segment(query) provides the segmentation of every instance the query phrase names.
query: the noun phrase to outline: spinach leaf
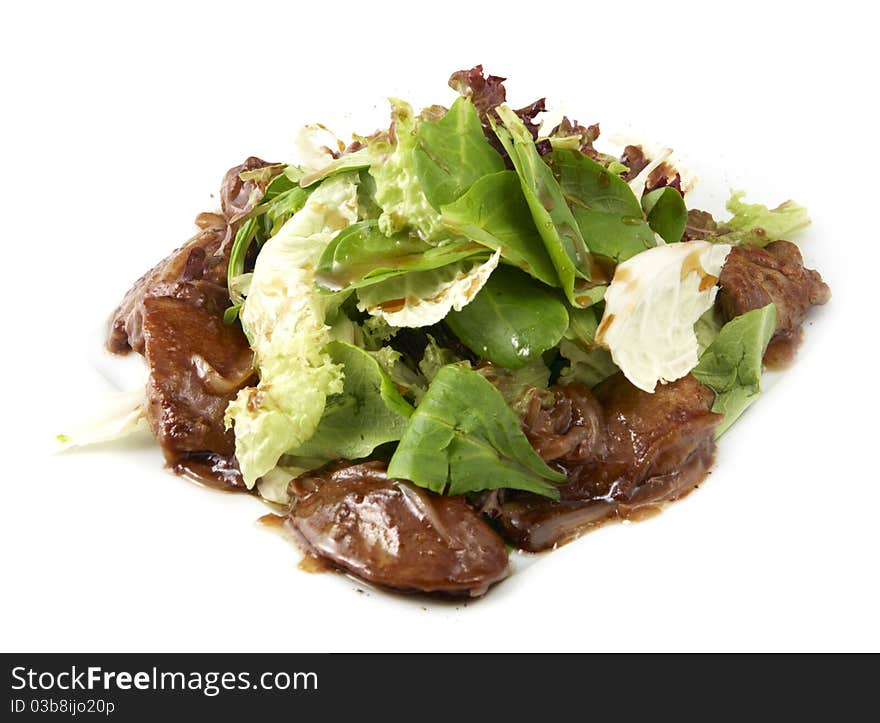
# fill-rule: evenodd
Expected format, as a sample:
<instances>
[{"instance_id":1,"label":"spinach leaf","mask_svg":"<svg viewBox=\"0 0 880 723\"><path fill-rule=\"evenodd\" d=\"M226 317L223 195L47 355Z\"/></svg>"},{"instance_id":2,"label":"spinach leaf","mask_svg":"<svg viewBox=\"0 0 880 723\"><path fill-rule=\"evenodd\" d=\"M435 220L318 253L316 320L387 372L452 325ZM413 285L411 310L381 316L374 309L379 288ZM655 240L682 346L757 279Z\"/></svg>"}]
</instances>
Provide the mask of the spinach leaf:
<instances>
[{"instance_id":1,"label":"spinach leaf","mask_svg":"<svg viewBox=\"0 0 880 723\"><path fill-rule=\"evenodd\" d=\"M453 495L499 488L521 489L558 500L559 491L552 483L565 482L565 476L547 466L531 446L520 428L519 421L498 390L479 373L459 365L447 365L440 370L410 420L388 467L388 477L406 479L435 492Z\"/></svg>"},{"instance_id":2,"label":"spinach leaf","mask_svg":"<svg viewBox=\"0 0 880 723\"><path fill-rule=\"evenodd\" d=\"M648 248L656 246L653 232L644 218L640 204L627 183L617 175L578 151L566 150L555 150L548 155L548 162L579 227L592 252L621 262Z\"/></svg>"},{"instance_id":3,"label":"spinach leaf","mask_svg":"<svg viewBox=\"0 0 880 723\"><path fill-rule=\"evenodd\" d=\"M676 243L680 241L685 229L687 221L687 210L681 193L672 187L667 186L650 191L642 197L641 204L651 229L657 233L668 243Z\"/></svg>"},{"instance_id":4,"label":"spinach leaf","mask_svg":"<svg viewBox=\"0 0 880 723\"><path fill-rule=\"evenodd\" d=\"M482 245L461 239L451 241L441 246L434 246L402 231L389 237L382 232L376 220L368 220L353 224L339 233L325 249L316 268L316 281L322 287L333 290L344 288L361 288L411 271L427 271L470 258L486 258L489 254Z\"/></svg>"},{"instance_id":5,"label":"spinach leaf","mask_svg":"<svg viewBox=\"0 0 880 723\"><path fill-rule=\"evenodd\" d=\"M551 170L538 153L531 135L516 113L504 105L495 109L505 126L499 126L490 118L495 132L511 159L519 178L523 194L530 209L536 226L570 303L575 306L582 306L575 291L575 278L590 280L591 257L577 222L571 212L561 189Z\"/></svg>"},{"instance_id":6,"label":"spinach leaf","mask_svg":"<svg viewBox=\"0 0 880 723\"><path fill-rule=\"evenodd\" d=\"M468 191L454 202L441 207L441 220L453 234L462 235L495 250L500 248L503 258L548 285L559 286L559 278L535 225L529 208L523 196L518 175L513 171L502 171L484 176L475 182Z\"/></svg>"},{"instance_id":7,"label":"spinach leaf","mask_svg":"<svg viewBox=\"0 0 880 723\"><path fill-rule=\"evenodd\" d=\"M521 271L512 267L499 267L493 273L473 301L459 311L450 311L445 320L451 329L467 347L480 356L502 367L512 369L522 368L545 351L558 344L569 324L569 316L564 303L552 290L533 280Z\"/></svg>"},{"instance_id":8,"label":"spinach leaf","mask_svg":"<svg viewBox=\"0 0 880 723\"><path fill-rule=\"evenodd\" d=\"M391 380L371 354L353 345L338 341L329 343L325 348L334 364L342 365L344 376L342 393L328 397L324 412L313 436L297 449L287 453L297 457L328 459L339 457L354 459L365 457L381 444L400 439L413 409L399 393Z\"/></svg>"},{"instance_id":9,"label":"spinach leaf","mask_svg":"<svg viewBox=\"0 0 880 723\"><path fill-rule=\"evenodd\" d=\"M482 176L504 170L504 162L496 150L491 147L483 132L478 115L470 99L460 97L443 117L435 121L424 121L420 124L413 153L416 173L425 195L431 205L436 209L457 199L476 181Z\"/></svg>"},{"instance_id":10,"label":"spinach leaf","mask_svg":"<svg viewBox=\"0 0 880 723\"><path fill-rule=\"evenodd\" d=\"M704 352L692 373L699 381L713 389L717 395L711 410L724 415L724 419L716 429L715 436L720 436L745 410L760 395L760 385L764 354L776 327L776 306L771 303L764 307L750 311L733 319L723 326L717 336Z\"/></svg>"}]
</instances>

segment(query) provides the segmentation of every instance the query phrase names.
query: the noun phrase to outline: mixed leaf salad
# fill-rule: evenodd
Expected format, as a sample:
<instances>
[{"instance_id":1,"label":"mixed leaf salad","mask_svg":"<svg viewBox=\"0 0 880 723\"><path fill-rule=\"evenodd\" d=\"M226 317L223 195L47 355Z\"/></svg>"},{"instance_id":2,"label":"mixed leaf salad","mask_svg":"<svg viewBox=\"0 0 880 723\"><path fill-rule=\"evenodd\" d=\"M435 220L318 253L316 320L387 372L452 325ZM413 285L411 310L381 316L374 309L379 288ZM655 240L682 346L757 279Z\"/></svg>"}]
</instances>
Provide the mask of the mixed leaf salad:
<instances>
[{"instance_id":1,"label":"mixed leaf salad","mask_svg":"<svg viewBox=\"0 0 880 723\"><path fill-rule=\"evenodd\" d=\"M503 78L484 74L480 66L453 74L449 84L458 94L447 107L436 105L417 111L404 101L392 98L390 127L344 144L323 126L309 126L299 133L299 164L269 164L253 158L228 174L223 211L203 224L205 235L139 282L117 312L110 347L144 352L153 374L146 395L128 395L98 427L63 440L71 445L124 434L147 420L164 446L217 464L217 445L205 431L216 421L235 447L220 466L226 479L287 508L312 551L368 579L394 580L385 557L373 558L366 539L391 539L360 506L369 498L389 528L431 523L430 543L456 549L450 530L467 528L472 543L483 516L522 549L543 549L534 531L550 517L602 504L634 505L665 484L657 499L673 499L691 488L710 465L715 441L760 394L763 363L771 340L795 341L807 307L828 300L827 288L786 240L810 222L805 209L790 201L772 209L744 201L743 191L732 192L724 222L685 204L692 181L664 149L649 152L633 144L614 154L598 150L599 127L549 115L543 99L517 110L507 105ZM399 588L451 591L453 572L445 571L446 587L411 576ZM342 489L356 477L359 491L341 502L329 493L313 504L317 489ZM359 537L359 552L344 556L339 547ZM225 356L203 345L237 346L242 349ZM405 504L412 520L388 522ZM544 540L565 540L572 530L562 527ZM331 528L338 530L331 544L315 542ZM455 583L473 592L481 586L469 579ZM464 526L462 509L477 517ZM218 408L217 421L202 412Z\"/></svg>"},{"instance_id":2,"label":"mixed leaf salad","mask_svg":"<svg viewBox=\"0 0 880 723\"><path fill-rule=\"evenodd\" d=\"M768 244L810 223L805 210L790 201L775 209L742 202L743 192L734 192L728 205L734 215L703 240L681 244L689 217L678 179L648 189L653 163L634 174L620 160L592 149L599 132L564 119L551 129L535 123L543 102L517 112L499 101L500 80L475 72L452 76L460 95L448 109L435 105L416 113L407 102L393 98L390 129L357 140L345 152L323 127L306 128L304 135L320 144L307 165L276 166L256 171L272 178L262 199L237 234L228 273L233 302L227 321L237 312L255 353L260 383L242 390L226 414L236 436L236 456L249 488L279 465L299 471L336 458L364 459L383 444L396 443L388 473L439 493L460 494L498 488L522 489L555 498L562 475L538 458L520 428L514 405L524 392L558 380L595 385L620 369L634 385L647 390L691 372L720 394L714 408L725 413L725 429L760 393L761 359L775 327L773 304L717 328L711 318L717 278L732 243ZM388 342L406 329L424 329L428 344L420 358L406 354ZM254 269L246 272L244 262L256 248ZM437 336L454 336L455 344L440 346Z\"/></svg>"}]
</instances>

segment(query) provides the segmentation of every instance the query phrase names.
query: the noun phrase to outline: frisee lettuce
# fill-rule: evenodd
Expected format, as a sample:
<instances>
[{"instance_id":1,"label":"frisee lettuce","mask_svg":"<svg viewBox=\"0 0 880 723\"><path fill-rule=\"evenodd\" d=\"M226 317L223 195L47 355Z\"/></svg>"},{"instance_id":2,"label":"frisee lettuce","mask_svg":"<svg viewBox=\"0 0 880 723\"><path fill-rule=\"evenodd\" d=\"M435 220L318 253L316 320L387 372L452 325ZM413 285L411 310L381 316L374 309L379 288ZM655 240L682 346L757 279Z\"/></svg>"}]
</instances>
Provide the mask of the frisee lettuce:
<instances>
[{"instance_id":1,"label":"frisee lettuce","mask_svg":"<svg viewBox=\"0 0 880 723\"><path fill-rule=\"evenodd\" d=\"M443 236L443 228L439 214L429 202L419 180L415 165L414 150L416 146L419 121L409 104L399 99L391 99L392 111L392 128L389 134L379 134L370 140L368 147L371 161L370 172L376 184L374 195L375 201L383 210L378 220L380 229L388 236L405 229L413 229L424 241L435 242Z\"/></svg>"},{"instance_id":2,"label":"frisee lettuce","mask_svg":"<svg viewBox=\"0 0 880 723\"><path fill-rule=\"evenodd\" d=\"M720 239L726 243L740 243L762 247L776 240L789 239L793 234L809 225L811 221L805 208L789 200L772 209L762 204L750 204L743 201L746 191L734 190L726 204L727 210L734 216L719 226Z\"/></svg>"},{"instance_id":3,"label":"frisee lettuce","mask_svg":"<svg viewBox=\"0 0 880 723\"><path fill-rule=\"evenodd\" d=\"M323 414L327 397L343 391L343 373L326 352L324 347L332 339L324 320L330 298L319 293L314 283L314 268L324 248L340 230L356 221L356 176L349 174L328 179L312 193L304 207L290 218L276 235L267 241L258 256L248 296L241 309L242 325L253 349L260 378L259 386L242 389L226 411L226 425L235 427L236 453L247 488L252 488L258 478L273 468L282 454L305 443L313 434Z\"/></svg>"}]
</instances>

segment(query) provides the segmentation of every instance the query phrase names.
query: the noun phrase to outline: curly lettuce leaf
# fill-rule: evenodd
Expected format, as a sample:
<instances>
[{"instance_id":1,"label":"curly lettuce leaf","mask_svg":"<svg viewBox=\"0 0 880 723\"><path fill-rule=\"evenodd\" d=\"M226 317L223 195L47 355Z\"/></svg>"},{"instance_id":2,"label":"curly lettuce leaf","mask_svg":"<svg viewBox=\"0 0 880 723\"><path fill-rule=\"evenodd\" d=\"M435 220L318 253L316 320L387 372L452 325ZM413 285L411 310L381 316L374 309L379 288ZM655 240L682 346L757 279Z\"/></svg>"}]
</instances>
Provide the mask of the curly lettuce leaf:
<instances>
[{"instance_id":1,"label":"curly lettuce leaf","mask_svg":"<svg viewBox=\"0 0 880 723\"><path fill-rule=\"evenodd\" d=\"M415 271L430 271L465 259L488 258L489 252L481 245L461 239L452 240L439 246L433 246L403 231L388 237L380 229L378 221L369 220L356 223L341 232L325 249L319 261L316 272L316 282L326 289L358 288L378 283L393 277Z\"/></svg>"},{"instance_id":2,"label":"curly lettuce leaf","mask_svg":"<svg viewBox=\"0 0 880 723\"><path fill-rule=\"evenodd\" d=\"M791 235L809 225L811 221L805 208L790 200L786 201L773 209L761 204L749 204L744 202L745 191L733 190L727 204L727 210L733 214L732 218L720 225L719 229L721 240L727 243L740 243L762 247L776 240L789 239Z\"/></svg>"},{"instance_id":3,"label":"curly lettuce leaf","mask_svg":"<svg viewBox=\"0 0 880 723\"><path fill-rule=\"evenodd\" d=\"M405 229L413 229L424 241L435 242L442 238L444 229L437 211L428 200L421 185L416 168L414 152L417 142L419 120L408 103L398 99L391 99L392 111L391 132L379 134L369 140L370 174L375 182L374 201L383 209L378 221L380 230L388 236Z\"/></svg>"},{"instance_id":4,"label":"curly lettuce leaf","mask_svg":"<svg viewBox=\"0 0 880 723\"><path fill-rule=\"evenodd\" d=\"M532 448L520 427L519 421L498 389L477 372L458 365L447 365L440 370L409 422L388 468L388 476L408 480L437 493L454 495L491 489L506 488L525 490L558 500L559 492L554 483L565 482L565 476L549 467Z\"/></svg>"},{"instance_id":5,"label":"curly lettuce leaf","mask_svg":"<svg viewBox=\"0 0 880 723\"><path fill-rule=\"evenodd\" d=\"M276 235L267 241L257 259L248 296L241 309L242 326L254 350L260 381L257 386L242 389L226 410L226 425L235 427L236 453L246 485L251 489L258 478L273 468L282 454L305 443L313 434L323 414L327 397L343 392L343 372L324 349L332 337L324 319L331 298L318 292L314 283L314 268L324 248L338 232L356 220L357 200L356 176L349 174L328 179L312 193L304 207L290 218Z\"/></svg>"},{"instance_id":6,"label":"curly lettuce leaf","mask_svg":"<svg viewBox=\"0 0 880 723\"><path fill-rule=\"evenodd\" d=\"M507 266L496 270L470 304L459 311L450 312L445 321L459 339L476 354L502 367L513 369L521 368L557 344L569 325L569 316L561 296L534 280L518 269Z\"/></svg>"},{"instance_id":7,"label":"curly lettuce leaf","mask_svg":"<svg viewBox=\"0 0 880 723\"><path fill-rule=\"evenodd\" d=\"M368 455L380 444L400 439L413 408L405 401L378 362L370 353L350 344L332 341L325 350L333 363L341 367L344 375L343 388L340 393L327 398L323 415L313 435L296 449L288 450L287 454L301 458L337 458L358 459Z\"/></svg>"},{"instance_id":8,"label":"curly lettuce leaf","mask_svg":"<svg viewBox=\"0 0 880 723\"><path fill-rule=\"evenodd\" d=\"M428 326L439 322L452 310L460 310L472 301L495 269L500 259L500 252L496 251L487 261L461 261L428 271L415 271L398 276L358 289L358 310L384 318L391 326L404 327L415 327Z\"/></svg>"},{"instance_id":9,"label":"curly lettuce leaf","mask_svg":"<svg viewBox=\"0 0 880 723\"><path fill-rule=\"evenodd\" d=\"M441 119L433 121L425 120L420 124L416 138L417 144L413 152L416 173L426 198L436 210L458 198L483 176L504 170L504 163L497 151L490 146L483 132L479 118L473 104L469 99L460 96Z\"/></svg>"},{"instance_id":10,"label":"curly lettuce leaf","mask_svg":"<svg viewBox=\"0 0 880 723\"><path fill-rule=\"evenodd\" d=\"M464 236L493 250L501 249L502 258L510 264L517 266L544 283L553 286L558 286L560 282L553 264L534 223L530 209L523 196L519 178L514 171L502 171L484 176L475 182L468 191L455 201L442 207L442 220L451 233Z\"/></svg>"},{"instance_id":11,"label":"curly lettuce leaf","mask_svg":"<svg viewBox=\"0 0 880 723\"><path fill-rule=\"evenodd\" d=\"M764 307L750 311L733 319L723 326L717 336L704 352L692 374L701 382L716 391L716 398L711 411L723 414L724 418L715 431L716 438L729 428L760 394L763 357L776 326L776 306L771 303Z\"/></svg>"}]
</instances>

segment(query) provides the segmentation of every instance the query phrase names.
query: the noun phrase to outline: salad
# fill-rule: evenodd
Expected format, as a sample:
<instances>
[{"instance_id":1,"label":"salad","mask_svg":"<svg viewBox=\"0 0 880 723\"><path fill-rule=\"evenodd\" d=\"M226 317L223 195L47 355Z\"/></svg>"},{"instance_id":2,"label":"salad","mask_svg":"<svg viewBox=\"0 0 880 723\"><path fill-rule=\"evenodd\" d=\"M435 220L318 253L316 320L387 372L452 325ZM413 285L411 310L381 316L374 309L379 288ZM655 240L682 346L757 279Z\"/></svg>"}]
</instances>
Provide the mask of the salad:
<instances>
[{"instance_id":1,"label":"salad","mask_svg":"<svg viewBox=\"0 0 880 723\"><path fill-rule=\"evenodd\" d=\"M477 67L452 74L449 84L458 96L419 111L392 98L390 127L344 144L322 125L308 126L298 135L299 164L271 163L252 157L226 173L219 210L198 215L198 234L142 277L127 294L112 318L107 345L115 353L142 353L149 369L146 387L118 396L100 420L59 439L66 448L119 437L149 426L173 471L212 486L261 496L309 555L374 584L403 591L478 596L507 575L509 550L548 550L612 519L633 519L693 490L713 464L716 441L760 395L763 368L788 364L795 353L809 307L827 302L831 293L817 272L806 269L792 235L810 223L805 209L790 201L771 209L733 191L725 220L686 205L693 180L667 150L629 145L614 155L596 148L600 127L550 115L542 99L517 110L507 105L504 80Z\"/></svg>"}]
</instances>

